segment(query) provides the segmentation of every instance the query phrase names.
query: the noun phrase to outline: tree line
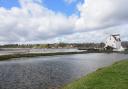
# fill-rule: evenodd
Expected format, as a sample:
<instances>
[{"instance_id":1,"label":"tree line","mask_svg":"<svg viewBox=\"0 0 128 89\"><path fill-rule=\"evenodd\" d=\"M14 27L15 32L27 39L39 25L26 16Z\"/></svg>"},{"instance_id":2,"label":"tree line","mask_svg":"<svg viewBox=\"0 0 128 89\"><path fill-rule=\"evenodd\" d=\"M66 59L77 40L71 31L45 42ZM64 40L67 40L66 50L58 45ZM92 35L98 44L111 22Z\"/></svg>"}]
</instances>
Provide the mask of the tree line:
<instances>
[{"instance_id":1,"label":"tree line","mask_svg":"<svg viewBox=\"0 0 128 89\"><path fill-rule=\"evenodd\" d=\"M104 48L105 44L103 43L61 43L63 42L59 43L47 44L10 44L0 45L0 48ZM124 48L128 48L128 41L124 41L123 43L122 41L122 45Z\"/></svg>"}]
</instances>

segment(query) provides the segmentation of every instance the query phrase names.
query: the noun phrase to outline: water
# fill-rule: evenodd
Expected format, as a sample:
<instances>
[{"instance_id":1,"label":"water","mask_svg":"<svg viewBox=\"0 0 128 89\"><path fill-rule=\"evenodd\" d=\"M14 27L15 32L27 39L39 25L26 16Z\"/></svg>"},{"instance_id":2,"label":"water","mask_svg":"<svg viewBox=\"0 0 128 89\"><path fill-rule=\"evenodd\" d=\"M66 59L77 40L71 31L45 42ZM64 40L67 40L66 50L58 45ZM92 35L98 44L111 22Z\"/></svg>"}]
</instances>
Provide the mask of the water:
<instances>
[{"instance_id":1,"label":"water","mask_svg":"<svg viewBox=\"0 0 128 89\"><path fill-rule=\"evenodd\" d=\"M115 53L111 54L95 53L92 53L88 54L81 54L71 55L53 56L44 57L28 58L21 58L17 60L5 61L0 62L0 89L54 89L54 88L62 86L64 84L66 84L83 76L101 67L107 66L110 65L115 62L123 59L127 59L128 57L128 55L122 54L117 54Z\"/></svg>"}]
</instances>

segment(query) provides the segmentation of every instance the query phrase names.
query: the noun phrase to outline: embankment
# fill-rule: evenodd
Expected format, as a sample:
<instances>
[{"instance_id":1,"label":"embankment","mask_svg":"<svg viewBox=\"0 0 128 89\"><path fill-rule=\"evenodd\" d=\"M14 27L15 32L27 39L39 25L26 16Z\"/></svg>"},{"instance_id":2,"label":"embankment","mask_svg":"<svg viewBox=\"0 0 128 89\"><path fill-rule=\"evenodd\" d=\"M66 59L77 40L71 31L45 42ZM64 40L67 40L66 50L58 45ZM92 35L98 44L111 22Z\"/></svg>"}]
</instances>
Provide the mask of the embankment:
<instances>
[{"instance_id":1,"label":"embankment","mask_svg":"<svg viewBox=\"0 0 128 89\"><path fill-rule=\"evenodd\" d=\"M74 81L74 82L63 87L62 89L128 89L128 60L123 61L117 62L112 65L108 67L101 68L94 72L78 80Z\"/></svg>"}]
</instances>

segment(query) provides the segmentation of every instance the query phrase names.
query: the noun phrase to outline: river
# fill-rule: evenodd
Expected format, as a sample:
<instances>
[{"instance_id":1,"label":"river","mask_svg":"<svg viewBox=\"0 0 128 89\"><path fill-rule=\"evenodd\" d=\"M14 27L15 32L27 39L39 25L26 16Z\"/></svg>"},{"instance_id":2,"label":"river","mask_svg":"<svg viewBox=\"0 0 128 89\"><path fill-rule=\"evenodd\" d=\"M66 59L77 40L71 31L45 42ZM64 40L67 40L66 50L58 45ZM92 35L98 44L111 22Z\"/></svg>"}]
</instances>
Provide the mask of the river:
<instances>
[{"instance_id":1,"label":"river","mask_svg":"<svg viewBox=\"0 0 128 89\"><path fill-rule=\"evenodd\" d=\"M59 87L72 81L78 79L83 76L96 70L99 68L110 65L115 62L120 60L127 59L128 57L128 55L124 54L110 53L112 54L96 53L91 53L87 54L83 54L67 55L52 56L29 58L20 58L7 61L1 61L0 64L0 89L56 89L56 87Z\"/></svg>"}]
</instances>

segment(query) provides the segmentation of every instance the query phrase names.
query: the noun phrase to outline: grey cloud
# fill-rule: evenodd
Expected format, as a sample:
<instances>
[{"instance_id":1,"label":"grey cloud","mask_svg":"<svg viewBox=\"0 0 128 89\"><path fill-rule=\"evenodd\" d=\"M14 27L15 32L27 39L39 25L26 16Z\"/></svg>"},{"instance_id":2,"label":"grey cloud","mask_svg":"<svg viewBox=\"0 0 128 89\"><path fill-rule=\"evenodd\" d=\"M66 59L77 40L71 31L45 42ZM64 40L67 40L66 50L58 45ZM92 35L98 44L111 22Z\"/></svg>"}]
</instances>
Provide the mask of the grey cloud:
<instances>
[{"instance_id":1,"label":"grey cloud","mask_svg":"<svg viewBox=\"0 0 128 89\"><path fill-rule=\"evenodd\" d=\"M126 34L128 34L127 30L128 28L127 26L128 22L128 11L127 13L128 4L127 6L128 1L126 0L87 0L87 1L83 3L78 5L78 10L80 13L80 18L76 15L66 16L64 14L60 13L56 13L53 11L45 7L40 5L39 3L41 3L40 0L36 0L28 1L25 4L26 0L20 0L21 6L21 8L14 7L10 10L0 7L0 41L3 42L9 42L7 43L14 42L22 42L45 41L57 41L58 38L62 39L66 41L71 41L75 42L75 41L79 42L98 41L98 38L101 42L100 36L103 36L107 30L109 34L112 34L114 31L123 35L122 37L126 39L128 38ZM91 38L93 34L94 38Z\"/></svg>"}]
</instances>

